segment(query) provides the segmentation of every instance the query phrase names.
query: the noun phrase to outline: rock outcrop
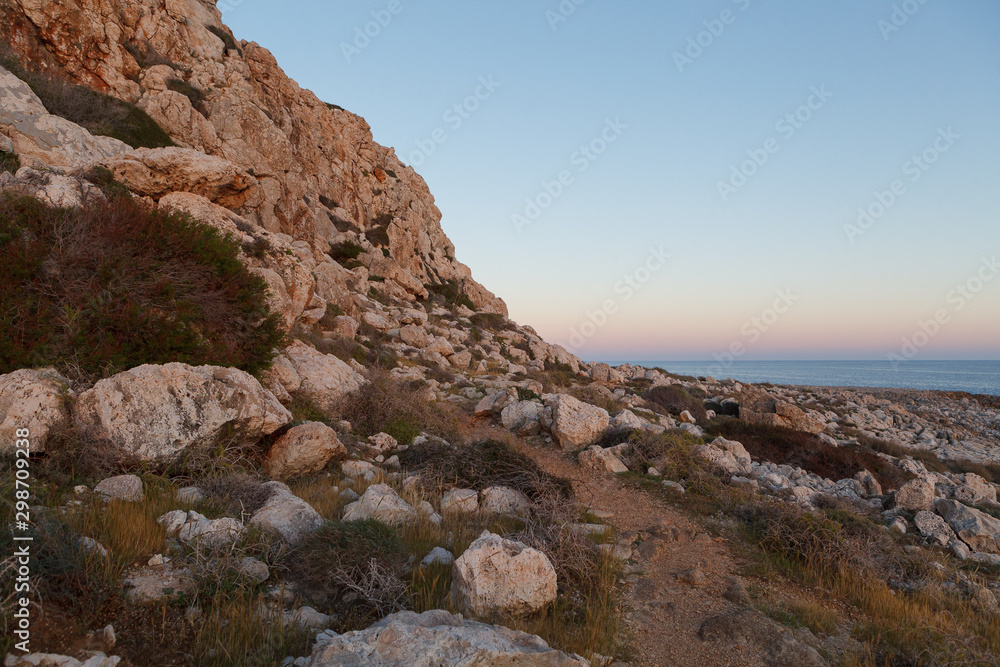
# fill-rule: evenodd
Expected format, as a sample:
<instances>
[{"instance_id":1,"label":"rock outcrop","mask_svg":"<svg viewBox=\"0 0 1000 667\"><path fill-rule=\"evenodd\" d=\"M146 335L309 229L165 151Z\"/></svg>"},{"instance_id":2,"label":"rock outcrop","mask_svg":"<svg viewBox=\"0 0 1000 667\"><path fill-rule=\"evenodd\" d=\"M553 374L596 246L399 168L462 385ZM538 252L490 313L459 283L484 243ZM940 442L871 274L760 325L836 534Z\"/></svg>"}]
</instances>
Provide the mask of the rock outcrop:
<instances>
[{"instance_id":1,"label":"rock outcrop","mask_svg":"<svg viewBox=\"0 0 1000 667\"><path fill-rule=\"evenodd\" d=\"M515 615L528 614L538 611L556 599L557 581L555 569L544 553L518 542L506 539L485 530L454 563L452 593L453 601L462 612L484 617L497 613Z\"/></svg>"},{"instance_id":2,"label":"rock outcrop","mask_svg":"<svg viewBox=\"0 0 1000 667\"><path fill-rule=\"evenodd\" d=\"M336 431L321 422L308 422L292 428L279 438L271 447L264 465L265 472L272 478L279 481L299 475L321 471L331 460L342 460L347 458L347 451L338 439Z\"/></svg>"},{"instance_id":3,"label":"rock outcrop","mask_svg":"<svg viewBox=\"0 0 1000 667\"><path fill-rule=\"evenodd\" d=\"M291 421L291 414L252 376L240 370L210 366L193 367L179 362L162 365L143 365L97 382L93 388L81 394L75 407L75 420L80 427L88 429L142 460L151 461L169 460L191 447L213 445L228 432L238 431L263 435L269 434Z\"/></svg>"},{"instance_id":4,"label":"rock outcrop","mask_svg":"<svg viewBox=\"0 0 1000 667\"><path fill-rule=\"evenodd\" d=\"M322 101L287 77L270 52L253 42L237 42L222 23L220 11L208 0L160 3L156 0L102 0L84 8L74 3L41 3L13 0L0 6L0 35L23 58L74 81L139 106L167 131L179 148L130 150L123 142L93 135L65 120L50 115L26 86L6 71L0 78L0 128L29 166L80 169L96 163L106 164L135 191L157 199L170 191L195 192L232 209L262 227L322 249L352 243L364 250L359 260L366 274L384 278L395 295L426 298L426 285L452 284L482 312L507 314L505 303L474 280L468 267L456 260L454 246L441 229L441 214L423 179L399 160L393 150L374 143L369 125L359 116Z\"/></svg>"},{"instance_id":5,"label":"rock outcrop","mask_svg":"<svg viewBox=\"0 0 1000 667\"><path fill-rule=\"evenodd\" d=\"M329 632L319 634L306 667L329 667L349 665L380 667L475 667L489 665L529 665L541 667L585 667L591 663L578 656L570 656L550 648L541 638L521 632L464 619L442 610L433 610L418 614L408 611L390 615L365 630L350 632L340 635Z\"/></svg>"}]
</instances>

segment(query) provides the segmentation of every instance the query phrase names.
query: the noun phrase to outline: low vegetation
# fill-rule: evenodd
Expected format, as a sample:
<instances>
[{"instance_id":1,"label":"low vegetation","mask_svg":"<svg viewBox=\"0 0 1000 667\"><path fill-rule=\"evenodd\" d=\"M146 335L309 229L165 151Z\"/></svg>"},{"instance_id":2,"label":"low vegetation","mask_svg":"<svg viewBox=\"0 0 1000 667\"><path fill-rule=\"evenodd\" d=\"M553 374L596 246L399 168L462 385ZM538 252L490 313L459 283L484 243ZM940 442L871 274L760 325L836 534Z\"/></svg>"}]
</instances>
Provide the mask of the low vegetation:
<instances>
[{"instance_id":1,"label":"low vegetation","mask_svg":"<svg viewBox=\"0 0 1000 667\"><path fill-rule=\"evenodd\" d=\"M32 198L0 195L0 311L8 314L0 322L0 374L21 368L51 365L92 376L103 376L145 363L181 362L236 367L255 374L268 366L283 336L279 320L266 306L266 283L246 270L238 258L238 245L214 229L178 214L147 210L139 204L122 197L71 210L53 209Z\"/></svg>"},{"instance_id":2,"label":"low vegetation","mask_svg":"<svg viewBox=\"0 0 1000 667\"><path fill-rule=\"evenodd\" d=\"M720 417L707 425L706 429L710 434L741 442L752 456L778 464L785 464L801 468L829 479L838 480L852 477L857 473L866 469L874 475L885 490L896 489L911 478L908 474L866 447L836 446L825 443L815 435L791 429L763 424L752 424L745 421L727 417Z\"/></svg>"},{"instance_id":3,"label":"low vegetation","mask_svg":"<svg viewBox=\"0 0 1000 667\"><path fill-rule=\"evenodd\" d=\"M11 152L0 151L0 172L8 172L13 174L17 172L21 165L19 156L15 153Z\"/></svg>"},{"instance_id":4,"label":"low vegetation","mask_svg":"<svg viewBox=\"0 0 1000 667\"><path fill-rule=\"evenodd\" d=\"M42 73L23 67L11 49L4 44L0 44L0 64L26 83L39 98L49 113L64 118L85 128L95 135L114 137L135 148L143 147L154 148L174 145L168 134L144 111L135 105L72 82L58 74Z\"/></svg>"}]
</instances>

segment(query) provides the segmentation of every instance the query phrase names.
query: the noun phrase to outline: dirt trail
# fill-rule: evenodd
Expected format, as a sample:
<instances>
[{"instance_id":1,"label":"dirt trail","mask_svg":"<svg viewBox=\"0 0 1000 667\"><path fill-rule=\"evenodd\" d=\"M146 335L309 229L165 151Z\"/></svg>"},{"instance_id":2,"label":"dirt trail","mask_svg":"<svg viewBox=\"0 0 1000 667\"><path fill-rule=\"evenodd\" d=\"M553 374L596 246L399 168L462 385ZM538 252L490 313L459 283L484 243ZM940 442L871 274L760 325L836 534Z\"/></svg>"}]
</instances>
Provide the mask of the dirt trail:
<instances>
[{"instance_id":1,"label":"dirt trail","mask_svg":"<svg viewBox=\"0 0 1000 667\"><path fill-rule=\"evenodd\" d=\"M627 576L626 620L633 650L632 665L666 667L693 665L704 667L719 665L746 666L764 664L758 647L752 645L734 646L702 641L697 633L705 619L742 608L723 597L738 566L724 539L713 537L688 516L647 493L625 486L612 475L584 469L554 446L539 448L520 440L514 440L521 451L548 472L571 481L578 500L592 510L606 514L621 535L642 540L632 553L641 571ZM475 424L475 436L511 440L509 433L495 425ZM701 583L689 583L691 570L698 570L705 575Z\"/></svg>"}]
</instances>

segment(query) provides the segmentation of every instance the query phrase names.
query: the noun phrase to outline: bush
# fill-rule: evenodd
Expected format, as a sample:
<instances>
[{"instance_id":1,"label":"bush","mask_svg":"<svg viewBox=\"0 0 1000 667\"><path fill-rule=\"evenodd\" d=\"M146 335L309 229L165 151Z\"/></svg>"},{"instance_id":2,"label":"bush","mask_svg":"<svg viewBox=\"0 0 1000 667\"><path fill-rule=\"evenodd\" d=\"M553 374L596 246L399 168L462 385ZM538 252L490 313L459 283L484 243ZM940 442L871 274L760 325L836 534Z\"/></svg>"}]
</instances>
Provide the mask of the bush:
<instances>
[{"instance_id":1,"label":"bush","mask_svg":"<svg viewBox=\"0 0 1000 667\"><path fill-rule=\"evenodd\" d=\"M237 367L254 374L266 368L284 339L279 317L268 310L266 282L248 271L238 259L238 245L214 229L180 214L151 211L123 197L71 210L53 209L32 198L5 194L0 197L0 310L6 314L0 321L0 374L27 367L74 366L84 373L102 376L139 365L178 362Z\"/></svg>"},{"instance_id":2,"label":"bush","mask_svg":"<svg viewBox=\"0 0 1000 667\"><path fill-rule=\"evenodd\" d=\"M383 371L372 370L368 375L369 382L356 392L344 398L340 403L337 410L341 418L348 420L356 431L366 436L393 430L405 439L422 431L453 441L462 439L455 421L439 406L428 401L422 387L398 381Z\"/></svg>"},{"instance_id":3,"label":"bush","mask_svg":"<svg viewBox=\"0 0 1000 667\"><path fill-rule=\"evenodd\" d=\"M553 497L569 498L573 494L569 482L558 478L544 471L530 458L515 451L503 443L495 440L485 440L466 446L451 446L438 442L430 441L411 447L400 455L401 464L408 469L422 474L428 484L435 486L439 484L479 489L495 486L506 486L522 492L530 499Z\"/></svg>"},{"instance_id":4,"label":"bush","mask_svg":"<svg viewBox=\"0 0 1000 667\"><path fill-rule=\"evenodd\" d=\"M21 165L19 157L16 153L0 151L0 172L9 172L13 174L17 172Z\"/></svg>"},{"instance_id":5,"label":"bush","mask_svg":"<svg viewBox=\"0 0 1000 667\"><path fill-rule=\"evenodd\" d=\"M911 478L906 473L870 450L845 446L829 446L815 435L786 428L760 424L753 424L724 416L713 421L705 428L710 434L741 442L752 456L778 464L785 464L798 467L835 481L852 477L862 470L868 469L878 480L885 491L899 487Z\"/></svg>"},{"instance_id":6,"label":"bush","mask_svg":"<svg viewBox=\"0 0 1000 667\"><path fill-rule=\"evenodd\" d=\"M124 45L126 50L131 54L141 68L146 69L156 65L165 65L178 70L178 66L171 60L157 51L148 40L141 39L136 41L130 42Z\"/></svg>"},{"instance_id":7,"label":"bush","mask_svg":"<svg viewBox=\"0 0 1000 667\"><path fill-rule=\"evenodd\" d=\"M185 95L190 101L193 107L203 115L207 117L207 99L203 91L199 88L185 81L175 78L167 80L167 87L171 90Z\"/></svg>"},{"instance_id":8,"label":"bush","mask_svg":"<svg viewBox=\"0 0 1000 667\"><path fill-rule=\"evenodd\" d=\"M463 294L459 285L455 278L450 280L435 284L426 284L425 287L427 289L432 301L442 304L445 308L452 308L458 305L463 305L471 310L475 310L476 308L473 302L469 299L467 295Z\"/></svg>"},{"instance_id":9,"label":"bush","mask_svg":"<svg viewBox=\"0 0 1000 667\"><path fill-rule=\"evenodd\" d=\"M95 135L114 137L135 148L145 147L150 148L165 147L175 145L168 134L145 112L135 105L80 85L73 84L64 79L24 69L18 65L10 71L27 83L39 98L49 113L62 117L83 127Z\"/></svg>"},{"instance_id":10,"label":"bush","mask_svg":"<svg viewBox=\"0 0 1000 667\"><path fill-rule=\"evenodd\" d=\"M242 56L243 51L232 35L224 29L211 25L206 25L206 28L223 42L227 50L235 50Z\"/></svg>"},{"instance_id":11,"label":"bush","mask_svg":"<svg viewBox=\"0 0 1000 667\"><path fill-rule=\"evenodd\" d=\"M330 257L339 263L343 264L352 260L356 260L358 256L364 252L363 248L355 243L345 242L331 247L329 254Z\"/></svg>"},{"instance_id":12,"label":"bush","mask_svg":"<svg viewBox=\"0 0 1000 667\"><path fill-rule=\"evenodd\" d=\"M330 522L306 538L300 546L290 553L287 561L291 578L318 603L338 613L351 615L353 621L360 623L403 609L407 600L407 591L402 575L405 564L405 549L395 529L375 520L345 522Z\"/></svg>"},{"instance_id":13,"label":"bush","mask_svg":"<svg viewBox=\"0 0 1000 667\"><path fill-rule=\"evenodd\" d=\"M469 318L472 324L479 329L490 331L499 331L514 328L503 315L496 313L476 313Z\"/></svg>"},{"instance_id":14,"label":"bush","mask_svg":"<svg viewBox=\"0 0 1000 667\"><path fill-rule=\"evenodd\" d=\"M702 399L694 395L690 391L679 385L660 385L652 387L643 394L644 399L676 416L687 409L698 421L706 420L707 416Z\"/></svg>"}]
</instances>

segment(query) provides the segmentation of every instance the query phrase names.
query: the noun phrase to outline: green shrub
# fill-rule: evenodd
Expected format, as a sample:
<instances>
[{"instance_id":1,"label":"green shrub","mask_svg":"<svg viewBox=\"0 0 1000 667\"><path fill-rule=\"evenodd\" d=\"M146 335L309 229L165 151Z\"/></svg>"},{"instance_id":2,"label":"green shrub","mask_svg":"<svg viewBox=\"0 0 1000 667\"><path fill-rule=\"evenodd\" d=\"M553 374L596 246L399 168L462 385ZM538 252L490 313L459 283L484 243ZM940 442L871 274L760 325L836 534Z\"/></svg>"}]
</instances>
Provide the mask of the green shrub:
<instances>
[{"instance_id":1,"label":"green shrub","mask_svg":"<svg viewBox=\"0 0 1000 667\"><path fill-rule=\"evenodd\" d=\"M0 311L6 314L0 321L0 374L26 367L73 365L86 374L104 375L147 363L156 364L178 361L194 365L207 364L235 367L254 373L266 369L284 338L279 317L268 310L266 282L248 271L238 259L238 244L214 229L180 214L151 211L124 197L75 209L53 209L32 198L5 194L0 197Z\"/></svg>"},{"instance_id":2,"label":"green shrub","mask_svg":"<svg viewBox=\"0 0 1000 667\"><path fill-rule=\"evenodd\" d=\"M413 441L420 433L420 429L405 419L400 418L392 421L383 429L385 433L393 437L402 445L410 445Z\"/></svg>"},{"instance_id":3,"label":"green shrub","mask_svg":"<svg viewBox=\"0 0 1000 667\"><path fill-rule=\"evenodd\" d=\"M348 261L352 260L356 260L358 256L364 252L364 249L359 245L349 242L345 242L331 247L329 255L334 261L343 264Z\"/></svg>"},{"instance_id":4,"label":"green shrub","mask_svg":"<svg viewBox=\"0 0 1000 667\"><path fill-rule=\"evenodd\" d=\"M495 331L500 331L513 327L503 315L496 313L476 313L470 317L471 323L480 330Z\"/></svg>"},{"instance_id":5,"label":"green shrub","mask_svg":"<svg viewBox=\"0 0 1000 667\"><path fill-rule=\"evenodd\" d=\"M19 157L16 153L0 151L0 172L5 172L16 173L21 166Z\"/></svg>"},{"instance_id":6,"label":"green shrub","mask_svg":"<svg viewBox=\"0 0 1000 667\"><path fill-rule=\"evenodd\" d=\"M83 86L73 84L60 79L22 69L18 74L38 96L49 113L62 117L84 127L94 135L114 137L135 148L155 148L175 145L168 134L144 111L137 106Z\"/></svg>"},{"instance_id":7,"label":"green shrub","mask_svg":"<svg viewBox=\"0 0 1000 667\"><path fill-rule=\"evenodd\" d=\"M82 175L100 189L108 199L113 199L119 197L131 198L131 193L126 186L117 181L111 171L105 167L97 165L93 167Z\"/></svg>"}]
</instances>

